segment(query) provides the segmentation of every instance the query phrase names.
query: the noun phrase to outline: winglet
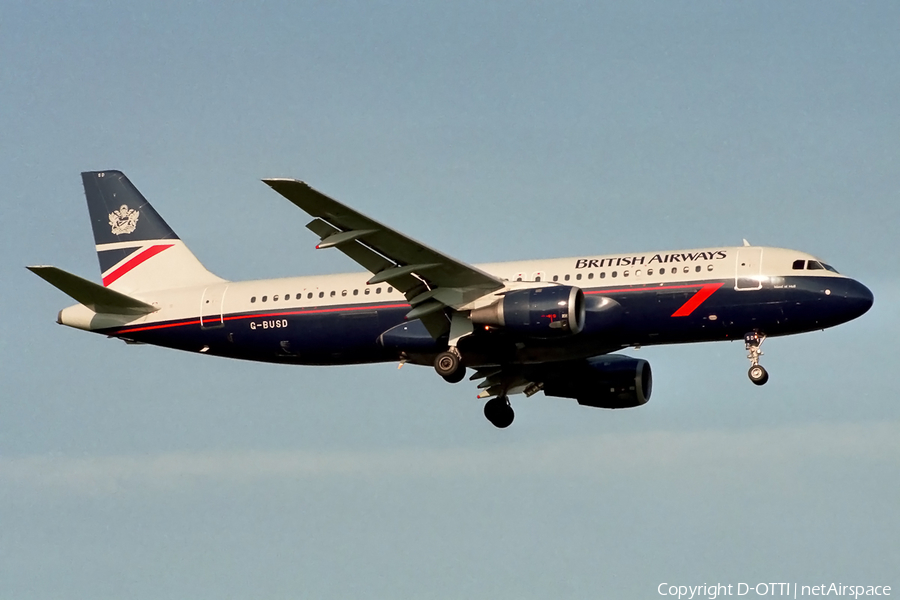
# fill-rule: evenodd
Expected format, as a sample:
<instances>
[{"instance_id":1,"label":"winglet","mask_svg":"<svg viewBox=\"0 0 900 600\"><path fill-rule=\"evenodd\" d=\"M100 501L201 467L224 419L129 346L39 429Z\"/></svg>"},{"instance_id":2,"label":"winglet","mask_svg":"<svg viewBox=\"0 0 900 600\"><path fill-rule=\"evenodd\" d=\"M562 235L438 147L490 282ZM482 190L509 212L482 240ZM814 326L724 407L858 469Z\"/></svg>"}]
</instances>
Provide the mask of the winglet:
<instances>
[{"instance_id":1,"label":"winglet","mask_svg":"<svg viewBox=\"0 0 900 600\"><path fill-rule=\"evenodd\" d=\"M97 313L106 313L128 315L141 315L155 312L159 308L72 274L52 266L28 266L26 268L74 299Z\"/></svg>"}]
</instances>

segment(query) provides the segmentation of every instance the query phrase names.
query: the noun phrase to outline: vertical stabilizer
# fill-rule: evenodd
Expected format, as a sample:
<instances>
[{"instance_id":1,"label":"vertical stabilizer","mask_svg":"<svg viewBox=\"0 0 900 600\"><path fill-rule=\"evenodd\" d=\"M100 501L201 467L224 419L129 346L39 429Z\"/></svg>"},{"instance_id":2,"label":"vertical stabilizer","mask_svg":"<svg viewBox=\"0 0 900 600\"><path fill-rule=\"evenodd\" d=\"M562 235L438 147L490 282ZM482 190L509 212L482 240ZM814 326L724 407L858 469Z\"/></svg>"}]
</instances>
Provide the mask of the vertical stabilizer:
<instances>
[{"instance_id":1,"label":"vertical stabilizer","mask_svg":"<svg viewBox=\"0 0 900 600\"><path fill-rule=\"evenodd\" d=\"M121 171L82 172L82 177L104 286L125 293L216 283L224 281L206 270L175 233Z\"/></svg>"}]
</instances>

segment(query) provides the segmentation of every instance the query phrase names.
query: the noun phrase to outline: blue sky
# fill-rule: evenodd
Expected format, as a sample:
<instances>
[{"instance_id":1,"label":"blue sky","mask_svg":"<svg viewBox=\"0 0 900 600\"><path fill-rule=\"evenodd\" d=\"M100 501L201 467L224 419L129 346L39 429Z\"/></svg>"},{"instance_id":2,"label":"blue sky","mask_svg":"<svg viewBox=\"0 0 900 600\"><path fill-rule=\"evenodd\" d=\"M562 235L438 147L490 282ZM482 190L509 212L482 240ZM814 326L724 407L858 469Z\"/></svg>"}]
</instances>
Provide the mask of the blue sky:
<instances>
[{"instance_id":1,"label":"blue sky","mask_svg":"<svg viewBox=\"0 0 900 600\"><path fill-rule=\"evenodd\" d=\"M326 3L8 3L0 7L0 173L3 212L0 280L0 487L0 598L424 598L655 598L657 585L781 581L899 586L900 411L895 380L900 294L894 230L900 221L897 7L891 3ZM68 299L23 269L25 264L51 264L99 280L79 171L123 169L211 271L232 280L356 270L339 252L315 251L306 216L258 181L265 177L296 177L462 260L477 262L739 244L741 240L810 251L871 287L877 303L865 317L832 330L767 341L764 361L773 379L762 389L748 383L742 343L639 349L655 368L654 399L638 411L601 411L541 396L518 400L515 426L498 432L485 421L470 384L447 385L427 369L392 365L316 368L247 364L123 343L59 327L53 321Z\"/></svg>"}]
</instances>

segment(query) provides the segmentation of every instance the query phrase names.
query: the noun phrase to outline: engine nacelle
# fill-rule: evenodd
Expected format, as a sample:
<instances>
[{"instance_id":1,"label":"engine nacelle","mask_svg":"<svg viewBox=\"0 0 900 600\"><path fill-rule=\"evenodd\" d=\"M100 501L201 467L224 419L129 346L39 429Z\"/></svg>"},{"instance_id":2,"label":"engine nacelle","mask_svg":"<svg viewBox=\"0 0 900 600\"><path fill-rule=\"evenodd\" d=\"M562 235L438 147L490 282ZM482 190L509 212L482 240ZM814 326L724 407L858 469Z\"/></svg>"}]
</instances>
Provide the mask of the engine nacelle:
<instances>
[{"instance_id":1,"label":"engine nacelle","mask_svg":"<svg viewBox=\"0 0 900 600\"><path fill-rule=\"evenodd\" d=\"M549 286L511 291L504 295L502 299L488 306L470 311L470 318L474 324L497 326L513 332L539 338L562 337L577 334L583 329L585 321L585 304L583 291L579 288L570 286Z\"/></svg>"},{"instance_id":2,"label":"engine nacelle","mask_svg":"<svg viewBox=\"0 0 900 600\"><path fill-rule=\"evenodd\" d=\"M546 395L576 399L580 405L611 409L636 407L645 404L650 398L652 386L652 374L650 365L646 360L616 355L605 355L588 359L584 363L566 368L544 383L543 391Z\"/></svg>"}]
</instances>

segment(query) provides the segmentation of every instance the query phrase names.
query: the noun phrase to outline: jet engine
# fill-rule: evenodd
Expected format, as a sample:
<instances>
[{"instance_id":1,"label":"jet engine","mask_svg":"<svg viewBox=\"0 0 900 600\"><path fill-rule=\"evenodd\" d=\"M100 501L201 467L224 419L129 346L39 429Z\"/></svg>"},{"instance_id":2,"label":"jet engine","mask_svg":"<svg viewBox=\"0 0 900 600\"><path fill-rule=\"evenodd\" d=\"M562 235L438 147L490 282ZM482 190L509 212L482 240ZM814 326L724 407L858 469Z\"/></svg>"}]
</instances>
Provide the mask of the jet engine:
<instances>
[{"instance_id":1,"label":"jet engine","mask_svg":"<svg viewBox=\"0 0 900 600\"><path fill-rule=\"evenodd\" d=\"M617 355L605 355L588 359L583 362L569 365L555 372L553 377L544 382L543 392L549 396L574 398L582 405L600 408L630 408L645 404L650 399L652 384L652 374L650 365L646 360Z\"/></svg>"},{"instance_id":2,"label":"jet engine","mask_svg":"<svg viewBox=\"0 0 900 600\"><path fill-rule=\"evenodd\" d=\"M475 324L501 327L505 330L538 338L550 338L570 336L578 333L583 329L585 321L585 307L584 294L580 288L569 286L549 286L511 291L504 295L502 299L488 306L470 311L470 318Z\"/></svg>"}]
</instances>

